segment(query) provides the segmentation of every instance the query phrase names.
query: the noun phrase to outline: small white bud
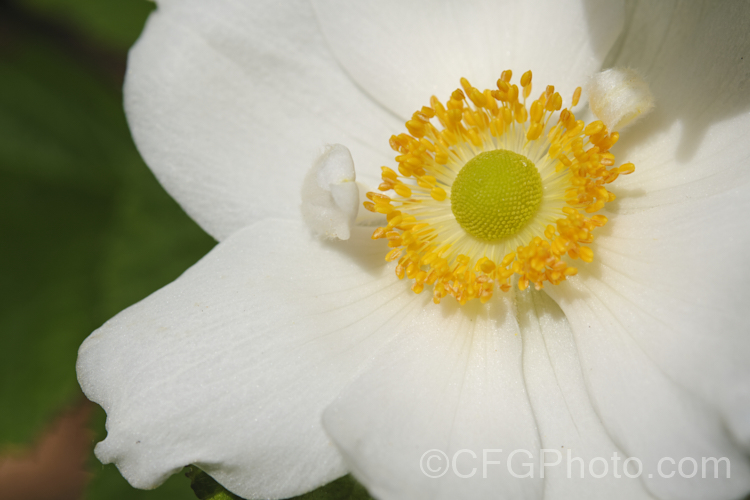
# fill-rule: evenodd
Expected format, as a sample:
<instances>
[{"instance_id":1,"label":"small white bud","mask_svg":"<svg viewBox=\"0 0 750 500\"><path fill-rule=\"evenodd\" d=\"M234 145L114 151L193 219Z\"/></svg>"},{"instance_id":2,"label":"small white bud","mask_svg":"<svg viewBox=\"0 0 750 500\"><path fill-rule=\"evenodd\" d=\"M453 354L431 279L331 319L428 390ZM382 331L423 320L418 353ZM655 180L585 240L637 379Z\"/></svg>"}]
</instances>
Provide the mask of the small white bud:
<instances>
[{"instance_id":1,"label":"small white bud","mask_svg":"<svg viewBox=\"0 0 750 500\"><path fill-rule=\"evenodd\" d=\"M303 218L312 231L319 236L344 240L349 239L351 229L358 213L359 197L353 161L349 150L344 146L337 144L327 147L308 172L303 183L301 196L303 201L301 207Z\"/></svg>"},{"instance_id":2,"label":"small white bud","mask_svg":"<svg viewBox=\"0 0 750 500\"><path fill-rule=\"evenodd\" d=\"M611 131L620 130L636 121L642 116L648 113L654 106L654 99L648 85L637 72L631 69L619 68L612 68L594 75L589 80L586 87L591 110L607 127Z\"/></svg>"}]
</instances>

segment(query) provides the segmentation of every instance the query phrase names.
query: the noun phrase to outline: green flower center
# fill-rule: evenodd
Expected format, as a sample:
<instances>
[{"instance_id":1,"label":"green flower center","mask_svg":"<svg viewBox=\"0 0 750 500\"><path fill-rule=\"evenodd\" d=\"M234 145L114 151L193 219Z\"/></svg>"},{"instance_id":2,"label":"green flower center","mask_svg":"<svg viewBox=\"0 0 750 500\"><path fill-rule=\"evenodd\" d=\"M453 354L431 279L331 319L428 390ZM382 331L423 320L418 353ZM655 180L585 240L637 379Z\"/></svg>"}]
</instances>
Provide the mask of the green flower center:
<instances>
[{"instance_id":1,"label":"green flower center","mask_svg":"<svg viewBox=\"0 0 750 500\"><path fill-rule=\"evenodd\" d=\"M465 164L456 177L451 188L451 206L453 214L461 227L474 237L488 241L495 241L518 233L537 211L542 199L542 185L541 178L534 164L525 156L506 150L499 149L480 153Z\"/></svg>"}]
</instances>

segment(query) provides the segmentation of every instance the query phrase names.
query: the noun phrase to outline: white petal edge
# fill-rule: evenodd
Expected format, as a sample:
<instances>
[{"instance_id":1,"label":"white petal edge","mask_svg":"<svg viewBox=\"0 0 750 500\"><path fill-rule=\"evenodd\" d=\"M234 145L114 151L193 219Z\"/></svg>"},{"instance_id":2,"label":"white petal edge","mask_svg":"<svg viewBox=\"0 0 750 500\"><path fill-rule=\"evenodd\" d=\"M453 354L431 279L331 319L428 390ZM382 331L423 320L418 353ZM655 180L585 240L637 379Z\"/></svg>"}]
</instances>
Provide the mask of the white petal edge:
<instances>
[{"instance_id":1,"label":"white petal edge","mask_svg":"<svg viewBox=\"0 0 750 500\"><path fill-rule=\"evenodd\" d=\"M105 463L114 462L133 486L152 489L189 463L200 467L233 492L246 498L285 498L306 492L347 473L339 454L321 427L321 413L340 391L367 366L373 352L388 341L415 298L413 293L396 279L382 258L387 249L369 239L369 230L356 230L350 242L320 242L301 223L269 220L244 229L222 243L176 281L114 317L93 334L80 347L77 371L83 392L107 411L107 438L96 446L96 456Z\"/></svg>"},{"instance_id":2,"label":"white petal edge","mask_svg":"<svg viewBox=\"0 0 750 500\"><path fill-rule=\"evenodd\" d=\"M324 414L324 425L343 453L351 470L376 498L383 500L410 499L498 498L541 499L544 491L539 477L522 479L512 477L506 465L512 450L528 450L530 455L520 452L512 456L513 469L521 476L526 470L522 463L538 460L539 438L525 390L521 365L521 342L511 300L495 300L485 306L474 301L460 308L454 300L446 300L438 306L431 303L429 297L422 296L415 312L397 328L398 334L389 345L378 354L372 368L343 392ZM459 451L455 466L439 477L429 477L424 471L437 475L439 466L446 463L441 451L451 461ZM488 465L486 479L482 466L483 452L489 450L488 460L501 462Z\"/></svg>"},{"instance_id":3,"label":"white petal edge","mask_svg":"<svg viewBox=\"0 0 750 500\"><path fill-rule=\"evenodd\" d=\"M166 189L209 234L220 240L248 224L268 216L299 218L299 191L304 177L323 145L333 143L348 144L362 177L379 175L377 168L390 159L388 137L403 125L372 101L341 71L320 34L310 6L305 0L251 2L189 0L181 2L159 2L142 35L130 53L125 85L125 107L134 140L146 162Z\"/></svg>"},{"instance_id":4,"label":"white petal edge","mask_svg":"<svg viewBox=\"0 0 750 500\"><path fill-rule=\"evenodd\" d=\"M550 2L535 0L521 2L488 0L454 1L421 0L405 2L394 0L355 2L340 0L313 0L318 19L334 53L352 78L379 102L406 120L423 105L429 105L429 96L434 95L444 101L459 84L459 79L464 76L477 88L493 88L502 71L511 68L518 79L527 69L533 70L536 92L540 92L548 85L554 85L568 103L576 86L583 85L590 74L600 70L603 61L624 26L624 7L622 1L587 2L572 0Z\"/></svg>"}]
</instances>

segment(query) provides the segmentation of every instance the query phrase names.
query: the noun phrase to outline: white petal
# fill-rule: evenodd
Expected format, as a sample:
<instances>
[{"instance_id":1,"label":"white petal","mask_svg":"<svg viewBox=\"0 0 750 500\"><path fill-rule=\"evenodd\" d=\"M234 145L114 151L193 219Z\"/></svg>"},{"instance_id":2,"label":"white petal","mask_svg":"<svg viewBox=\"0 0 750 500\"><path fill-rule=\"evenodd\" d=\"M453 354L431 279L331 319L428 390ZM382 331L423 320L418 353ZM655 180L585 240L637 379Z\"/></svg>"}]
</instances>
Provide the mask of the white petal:
<instances>
[{"instance_id":1,"label":"white petal","mask_svg":"<svg viewBox=\"0 0 750 500\"><path fill-rule=\"evenodd\" d=\"M636 211L662 204L685 203L750 182L750 143L746 140L750 133L750 91L747 76L750 71L750 38L747 27L750 22L750 2L638 2L619 57L613 62L619 66L631 67L643 73L655 97L655 110L635 126L627 130L613 150L619 159L636 164L636 173L618 180L614 186L620 211Z\"/></svg>"},{"instance_id":2,"label":"white petal","mask_svg":"<svg viewBox=\"0 0 750 500\"><path fill-rule=\"evenodd\" d=\"M750 274L745 249L750 241L745 215L750 199L750 146L746 139L750 132L750 118L746 76L750 68L750 38L745 30L750 17L750 5L745 2L710 3L686 5L668 3L638 4L618 64L629 64L646 73L658 103L655 112L626 133L615 149L619 157L635 162L637 171L613 184L617 199L607 214L612 221L597 244L604 263L622 275L620 290L645 310L659 310L667 327L633 328L634 335L646 335L649 355L673 378L716 405L734 436L750 450L750 371L746 361L750 356L749 321L744 313L748 300L747 284Z\"/></svg>"},{"instance_id":3,"label":"white petal","mask_svg":"<svg viewBox=\"0 0 750 500\"><path fill-rule=\"evenodd\" d=\"M642 341L643 348L669 376L718 407L735 437L750 450L750 365L746 362L750 354L750 321L746 309L750 299L747 286L750 274L746 251L750 243L750 234L746 228L743 214L750 210L750 186L746 185L727 193L695 200L691 203L654 208L642 214L609 215L613 222L594 247L602 269L591 268L597 281L606 279L601 274L607 272L607 284L626 299L616 295L611 298L618 314L629 319L631 334Z\"/></svg>"},{"instance_id":4,"label":"white petal","mask_svg":"<svg viewBox=\"0 0 750 500\"><path fill-rule=\"evenodd\" d=\"M615 442L630 456L638 457L643 463L644 473L642 478L651 492L661 499L727 499L740 497L750 489L750 468L746 457L729 434L715 407L693 393L692 389L671 378L651 356L661 349L660 360L668 357L679 358L683 350L668 351L670 344L664 341L664 330L672 330L671 320L675 318L675 314L665 314L662 305L671 299L651 293L635 299L644 289L633 288L623 291L615 273L603 267L599 279L589 276L549 290L564 312L572 328L588 389L598 415ZM699 466L704 457L727 457L731 463L731 478L727 479L723 468L718 479L714 479L710 470L706 479L700 473L691 479L677 475L666 479L659 474L658 464L663 457L670 457L678 462L684 458L696 460ZM689 343L696 337L688 330L675 329L671 339L683 332L682 340ZM668 473L676 469L666 464L662 472ZM650 303L634 306L636 300ZM702 365L691 367L699 371Z\"/></svg>"},{"instance_id":5,"label":"white petal","mask_svg":"<svg viewBox=\"0 0 750 500\"><path fill-rule=\"evenodd\" d=\"M594 246L598 261L582 268L575 293L568 287L552 287L548 290L560 304L574 330L593 399L607 428L628 453L654 461L662 457L695 457L700 465L701 457L727 457L732 460L731 480L719 485L712 479L681 480L677 478L660 481L656 473L648 487L662 498L734 498L750 490L750 468L736 441L750 442L750 367L746 361L750 355L750 322L746 315L748 267L743 261L750 237L745 229L736 234L737 226L731 228L732 212L750 210L750 198L745 190L695 201L689 206L653 209L641 217L612 217L611 236L605 234ZM717 242L735 230L730 244L716 248Z\"/></svg>"},{"instance_id":6,"label":"white petal","mask_svg":"<svg viewBox=\"0 0 750 500\"><path fill-rule=\"evenodd\" d=\"M346 473L340 455L321 427L321 412L349 382L367 367L374 351L387 342L416 298L383 262L384 246L369 239L370 230L355 230L350 242L318 242L301 223L268 220L240 231L221 244L176 281L113 318L84 341L79 353L78 376L86 395L106 409L108 437L95 448L100 461L116 463L123 475L136 487L153 488L186 464L196 464L232 491L246 498L284 498L300 494Z\"/></svg>"},{"instance_id":7,"label":"white petal","mask_svg":"<svg viewBox=\"0 0 750 500\"><path fill-rule=\"evenodd\" d=\"M734 498L750 489L750 469L738 446L750 447L750 348L747 283L750 278L746 252L750 242L743 215L750 210L750 193L746 184L729 192L693 200L687 193L685 202L628 213L606 212L611 222L602 230L593 246L596 262L580 267L579 279L547 290L560 304L576 335L582 364L599 414L615 439L629 454L654 460L666 456L677 457L732 457L732 482L720 485L700 478L697 482L669 479L648 487L662 498ZM569 285L578 282L579 286L574 293Z\"/></svg>"},{"instance_id":8,"label":"white petal","mask_svg":"<svg viewBox=\"0 0 750 500\"><path fill-rule=\"evenodd\" d=\"M352 83L329 53L317 27L311 8L306 1L275 2L191 1L162 3L150 18L142 36L130 53L125 89L125 105L132 133L141 153L162 184L203 228L219 240L254 221L267 216L299 217L299 192L304 176L324 144L341 142L349 147L361 174L378 175L377 167L389 160L388 137L404 126L377 105Z\"/></svg>"},{"instance_id":9,"label":"white petal","mask_svg":"<svg viewBox=\"0 0 750 500\"><path fill-rule=\"evenodd\" d=\"M739 446L750 447L750 349L747 284L750 272L745 253L750 241L744 214L750 209L750 151L746 139L750 129L745 75L750 68L743 57L750 48L746 27L750 9L747 3L678 4L665 2L638 4L617 65L629 65L644 73L656 98L656 111L624 134L614 153L636 164L636 173L618 180L613 189L618 196L606 215L611 219L594 244L596 263L582 267L575 293L572 286L551 287L548 292L559 302L573 328L592 397L605 424L618 443L631 454L655 461L662 457L695 457L726 456L732 458L732 480L721 483L713 479L647 478L648 488L662 498L735 498L750 490L750 470Z\"/></svg>"},{"instance_id":10,"label":"white petal","mask_svg":"<svg viewBox=\"0 0 750 500\"><path fill-rule=\"evenodd\" d=\"M325 152L320 156L306 176L302 188L302 215L311 230L317 235L344 240L349 239L351 229L357 217L359 206L359 194L353 162L349 150L341 145L334 145L326 148Z\"/></svg>"},{"instance_id":11,"label":"white petal","mask_svg":"<svg viewBox=\"0 0 750 500\"><path fill-rule=\"evenodd\" d=\"M621 1L585 2L574 0L550 2L535 0L521 2L488 0L454 1L421 0L406 2L395 0L356 2L341 0L313 0L321 25L333 51L351 76L377 100L403 118L408 118L423 105L429 105L429 97L434 94L444 101L459 84L459 78L464 77L479 88L493 88L502 71L511 68L518 77L529 68L533 71L536 88L540 91L552 83L567 101L577 86L584 84L588 75L600 69L603 60L622 29L624 10Z\"/></svg>"},{"instance_id":12,"label":"white petal","mask_svg":"<svg viewBox=\"0 0 750 500\"><path fill-rule=\"evenodd\" d=\"M542 498L542 484L539 478L516 479L510 475L506 462L513 450L528 450L532 458L522 452L513 456L513 469L519 476L528 470L522 463L537 461L539 440L525 391L521 366L521 342L511 300L497 300L483 306L476 301L459 308L453 300L446 300L439 306L432 305L428 297L423 297L417 309L397 327L398 335L388 347L378 354L374 367L348 388L324 414L325 427L339 446L356 476L378 499L431 499ZM456 465L439 478L429 477L424 471L440 474L446 464L444 452L450 462L460 449ZM483 450L501 450L488 452L487 460L500 463L488 464L486 478L482 467Z\"/></svg>"},{"instance_id":13,"label":"white petal","mask_svg":"<svg viewBox=\"0 0 750 500\"><path fill-rule=\"evenodd\" d=\"M549 466L545 467L544 500L577 500L582 498L635 500L652 498L638 478L628 476L624 468L628 455L612 441L590 401L572 332L562 310L544 293L528 290L524 292L516 292L519 323L523 341L523 360L524 378L539 431L544 460ZM632 461L627 472L632 476L637 473L631 468L637 463Z\"/></svg>"}]
</instances>

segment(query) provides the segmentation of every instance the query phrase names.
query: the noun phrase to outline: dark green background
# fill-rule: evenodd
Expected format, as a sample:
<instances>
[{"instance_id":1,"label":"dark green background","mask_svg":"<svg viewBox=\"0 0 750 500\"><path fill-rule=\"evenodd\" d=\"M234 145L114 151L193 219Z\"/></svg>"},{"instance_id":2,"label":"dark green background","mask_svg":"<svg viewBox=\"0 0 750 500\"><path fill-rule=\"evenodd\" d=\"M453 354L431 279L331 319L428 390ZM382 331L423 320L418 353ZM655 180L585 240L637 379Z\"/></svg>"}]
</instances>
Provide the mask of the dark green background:
<instances>
[{"instance_id":1,"label":"dark green background","mask_svg":"<svg viewBox=\"0 0 750 500\"><path fill-rule=\"evenodd\" d=\"M141 0L21 0L0 2L0 271L0 450L29 445L62 412L83 399L74 374L77 349L84 337L113 315L174 279L216 244L164 192L140 158L132 142L123 113L121 89L128 47L134 42L154 4ZM112 465L103 466L92 457L91 469L95 474L85 497L92 499L194 499L188 479L178 474L155 491L144 492L131 488ZM104 413L97 407L92 423L100 439L104 434Z\"/></svg>"}]
</instances>

